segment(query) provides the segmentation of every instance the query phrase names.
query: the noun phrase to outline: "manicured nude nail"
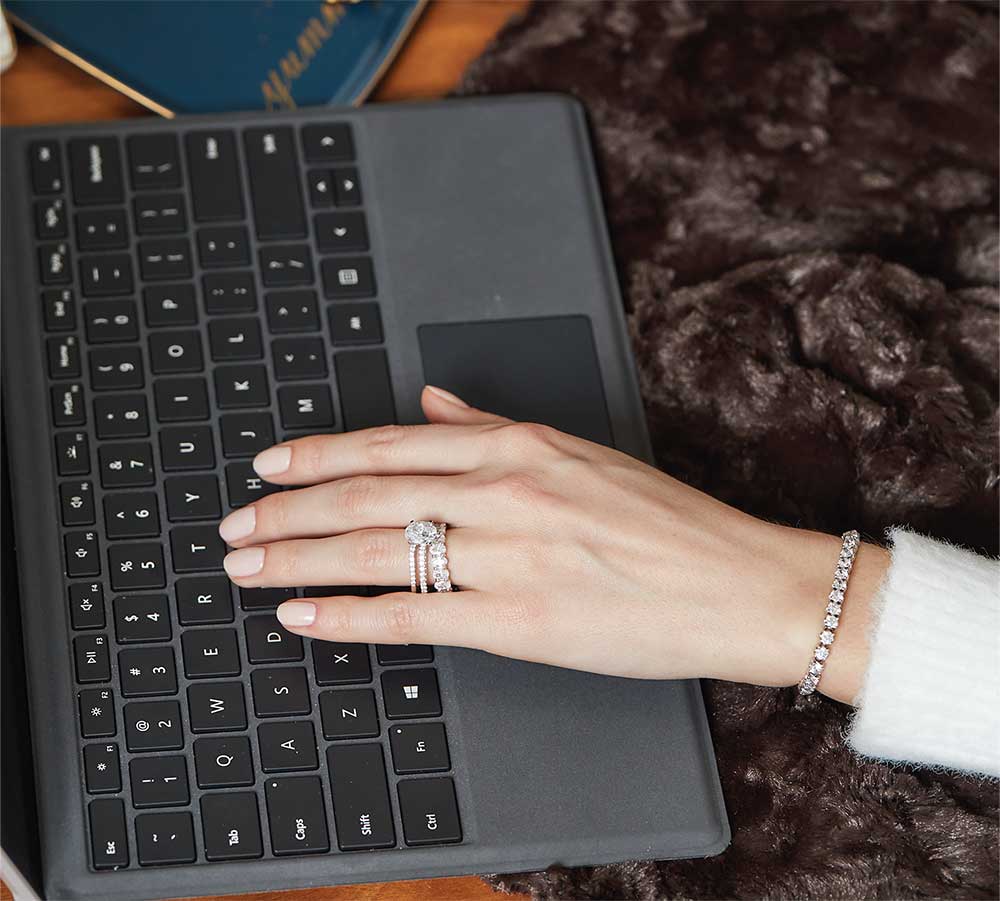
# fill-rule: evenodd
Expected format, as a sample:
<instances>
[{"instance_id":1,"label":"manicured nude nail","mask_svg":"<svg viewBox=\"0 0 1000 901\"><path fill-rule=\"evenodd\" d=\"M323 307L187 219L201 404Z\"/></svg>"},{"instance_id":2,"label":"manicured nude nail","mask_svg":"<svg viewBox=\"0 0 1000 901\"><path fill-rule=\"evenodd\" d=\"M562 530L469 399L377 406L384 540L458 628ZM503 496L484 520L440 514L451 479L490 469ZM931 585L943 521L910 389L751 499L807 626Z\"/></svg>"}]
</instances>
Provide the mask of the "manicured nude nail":
<instances>
[{"instance_id":1,"label":"manicured nude nail","mask_svg":"<svg viewBox=\"0 0 1000 901\"><path fill-rule=\"evenodd\" d=\"M278 620L286 627L300 627L312 625L316 618L316 607L313 603L301 601L288 601L278 607L276 613Z\"/></svg>"},{"instance_id":2,"label":"manicured nude nail","mask_svg":"<svg viewBox=\"0 0 1000 901\"><path fill-rule=\"evenodd\" d=\"M284 472L289 468L291 459L291 448L284 446L276 446L267 449L258 454L253 461L253 467L257 474L263 477L273 476Z\"/></svg>"},{"instance_id":3,"label":"manicured nude nail","mask_svg":"<svg viewBox=\"0 0 1000 901\"><path fill-rule=\"evenodd\" d=\"M228 515L219 525L219 533L223 540L231 545L235 542L247 537L252 534L255 528L255 508L251 506L246 506Z\"/></svg>"},{"instance_id":4,"label":"manicured nude nail","mask_svg":"<svg viewBox=\"0 0 1000 901\"><path fill-rule=\"evenodd\" d=\"M228 575L232 577L248 577L260 572L264 563L265 552L264 548L255 547L235 550L227 555L224 559L224 567Z\"/></svg>"},{"instance_id":5,"label":"manicured nude nail","mask_svg":"<svg viewBox=\"0 0 1000 901\"><path fill-rule=\"evenodd\" d=\"M454 405L469 409L469 405L457 396L441 388L430 385L425 386L431 393L445 401Z\"/></svg>"}]
</instances>

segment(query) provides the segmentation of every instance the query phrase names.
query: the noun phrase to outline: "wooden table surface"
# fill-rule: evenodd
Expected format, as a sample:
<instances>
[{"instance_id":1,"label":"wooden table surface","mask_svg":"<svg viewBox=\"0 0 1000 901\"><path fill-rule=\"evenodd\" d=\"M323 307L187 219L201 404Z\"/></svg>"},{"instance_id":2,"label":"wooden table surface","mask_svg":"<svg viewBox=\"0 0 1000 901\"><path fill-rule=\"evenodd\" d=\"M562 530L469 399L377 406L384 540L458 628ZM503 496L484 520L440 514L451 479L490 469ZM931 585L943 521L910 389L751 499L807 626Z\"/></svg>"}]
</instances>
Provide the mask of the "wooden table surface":
<instances>
[{"instance_id":1,"label":"wooden table surface","mask_svg":"<svg viewBox=\"0 0 1000 901\"><path fill-rule=\"evenodd\" d=\"M526 8L528 0L440 0L429 5L373 96L374 100L399 100L438 97L452 90L468 62L477 56L509 18ZM9 125L39 124L69 121L94 121L151 114L145 108L92 77L50 51L18 34L18 56L12 67L0 77L0 122ZM245 896L224 896L231 901L238 897L262 901L469 901L497 897L478 877L464 877L266 893ZM0 885L0 901L11 901L7 887Z\"/></svg>"}]
</instances>

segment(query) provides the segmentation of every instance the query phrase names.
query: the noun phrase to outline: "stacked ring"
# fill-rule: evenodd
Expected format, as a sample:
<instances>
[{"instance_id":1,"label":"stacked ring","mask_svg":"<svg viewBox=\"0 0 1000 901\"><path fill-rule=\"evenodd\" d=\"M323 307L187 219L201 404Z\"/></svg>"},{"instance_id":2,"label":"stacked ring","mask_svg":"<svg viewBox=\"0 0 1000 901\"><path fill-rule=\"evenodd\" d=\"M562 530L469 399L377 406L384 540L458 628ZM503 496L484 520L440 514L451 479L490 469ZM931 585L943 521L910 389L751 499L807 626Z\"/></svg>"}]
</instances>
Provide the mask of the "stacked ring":
<instances>
[{"instance_id":1,"label":"stacked ring","mask_svg":"<svg viewBox=\"0 0 1000 901\"><path fill-rule=\"evenodd\" d=\"M410 591L416 593L418 589L422 593L428 593L428 558L435 591L452 591L446 548L446 524L429 521L412 520L407 527L404 534L409 546L409 559Z\"/></svg>"}]
</instances>

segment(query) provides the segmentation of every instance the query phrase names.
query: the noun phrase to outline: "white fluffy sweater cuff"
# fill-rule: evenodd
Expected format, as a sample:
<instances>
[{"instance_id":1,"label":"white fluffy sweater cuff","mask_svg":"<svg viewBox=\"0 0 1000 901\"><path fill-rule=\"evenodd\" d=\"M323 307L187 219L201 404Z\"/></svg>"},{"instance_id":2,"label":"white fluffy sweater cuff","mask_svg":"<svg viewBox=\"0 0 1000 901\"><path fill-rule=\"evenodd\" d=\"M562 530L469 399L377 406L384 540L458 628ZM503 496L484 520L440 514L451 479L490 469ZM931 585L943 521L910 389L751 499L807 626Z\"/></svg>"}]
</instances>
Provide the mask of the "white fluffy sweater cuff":
<instances>
[{"instance_id":1,"label":"white fluffy sweater cuff","mask_svg":"<svg viewBox=\"0 0 1000 901\"><path fill-rule=\"evenodd\" d=\"M875 605L870 661L847 740L857 753L867 756L1000 776L1000 570L995 561L901 529L892 530L892 563Z\"/></svg>"}]
</instances>

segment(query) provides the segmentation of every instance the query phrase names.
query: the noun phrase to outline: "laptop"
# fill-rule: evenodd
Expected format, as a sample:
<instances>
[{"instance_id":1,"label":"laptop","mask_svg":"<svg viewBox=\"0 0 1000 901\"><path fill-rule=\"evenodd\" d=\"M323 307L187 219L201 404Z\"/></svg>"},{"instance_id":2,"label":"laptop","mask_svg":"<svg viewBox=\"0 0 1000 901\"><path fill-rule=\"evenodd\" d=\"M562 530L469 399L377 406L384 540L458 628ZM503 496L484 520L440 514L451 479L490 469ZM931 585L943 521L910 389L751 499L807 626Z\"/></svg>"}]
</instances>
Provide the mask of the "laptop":
<instances>
[{"instance_id":1,"label":"laptop","mask_svg":"<svg viewBox=\"0 0 1000 901\"><path fill-rule=\"evenodd\" d=\"M582 109L568 97L532 96L8 129L3 134L3 410L11 527L4 530L4 638L22 631L23 661L3 655L26 679L4 678L4 689L24 696L4 706L4 766L18 767L19 793L4 795L4 853L42 898L165 898L717 854L728 844L729 830L698 682L615 679L447 647L350 645L304 640L280 630L273 611L284 598L356 589L237 590L223 577L220 517L271 490L250 468L255 452L288 437L421 421L419 391L428 382L515 419L542 421L649 461L651 454Z\"/></svg>"}]
</instances>

